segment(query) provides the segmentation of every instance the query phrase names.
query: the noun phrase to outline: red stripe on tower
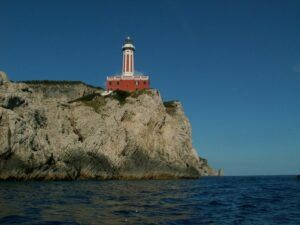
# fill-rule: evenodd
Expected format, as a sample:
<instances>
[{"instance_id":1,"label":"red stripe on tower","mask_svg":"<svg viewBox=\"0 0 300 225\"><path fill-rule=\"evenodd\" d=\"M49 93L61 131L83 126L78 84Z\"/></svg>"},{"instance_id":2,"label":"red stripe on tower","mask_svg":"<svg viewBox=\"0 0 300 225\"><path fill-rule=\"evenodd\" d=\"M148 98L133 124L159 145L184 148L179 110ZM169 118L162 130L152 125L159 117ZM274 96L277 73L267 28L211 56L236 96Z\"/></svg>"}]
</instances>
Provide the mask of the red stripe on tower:
<instances>
[{"instance_id":1,"label":"red stripe on tower","mask_svg":"<svg viewBox=\"0 0 300 225\"><path fill-rule=\"evenodd\" d=\"M128 58L128 54L126 54L126 72L129 72L129 65Z\"/></svg>"},{"instance_id":2,"label":"red stripe on tower","mask_svg":"<svg viewBox=\"0 0 300 225\"><path fill-rule=\"evenodd\" d=\"M130 56L130 60L131 64L130 63L131 69L130 73L131 72L135 72L133 70L133 60L131 59L133 59L132 55L133 57L132 53Z\"/></svg>"},{"instance_id":3,"label":"red stripe on tower","mask_svg":"<svg viewBox=\"0 0 300 225\"><path fill-rule=\"evenodd\" d=\"M131 72L131 68L130 55L128 53L128 64L129 64L128 68L128 72Z\"/></svg>"}]
</instances>

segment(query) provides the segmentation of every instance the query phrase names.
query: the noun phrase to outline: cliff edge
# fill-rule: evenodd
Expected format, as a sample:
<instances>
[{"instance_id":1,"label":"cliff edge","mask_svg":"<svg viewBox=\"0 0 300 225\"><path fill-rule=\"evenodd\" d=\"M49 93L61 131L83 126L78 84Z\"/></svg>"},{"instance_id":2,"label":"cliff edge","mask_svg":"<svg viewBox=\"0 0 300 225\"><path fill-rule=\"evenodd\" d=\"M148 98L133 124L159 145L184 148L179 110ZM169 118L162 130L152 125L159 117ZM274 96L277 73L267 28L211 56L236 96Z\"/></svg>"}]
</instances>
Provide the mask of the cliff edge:
<instances>
[{"instance_id":1,"label":"cliff edge","mask_svg":"<svg viewBox=\"0 0 300 225\"><path fill-rule=\"evenodd\" d=\"M216 175L215 171L210 168L205 160L201 160L192 146L190 124L183 111L182 105L177 101L163 102L157 90L145 90L131 93L115 92L109 96L101 97L102 90L79 83L73 82L68 83L42 82L16 83L9 82L7 76L3 77L0 83L0 179L118 179L195 178L204 175Z\"/></svg>"}]
</instances>

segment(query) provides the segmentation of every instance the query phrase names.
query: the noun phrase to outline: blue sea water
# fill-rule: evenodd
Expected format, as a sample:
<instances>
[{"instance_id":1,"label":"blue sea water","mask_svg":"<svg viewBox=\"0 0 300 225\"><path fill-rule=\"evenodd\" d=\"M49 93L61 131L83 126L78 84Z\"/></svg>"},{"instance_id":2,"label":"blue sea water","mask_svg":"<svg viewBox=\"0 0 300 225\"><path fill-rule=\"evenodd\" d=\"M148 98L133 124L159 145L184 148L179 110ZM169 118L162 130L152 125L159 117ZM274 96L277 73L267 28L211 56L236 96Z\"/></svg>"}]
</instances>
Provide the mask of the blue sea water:
<instances>
[{"instance_id":1,"label":"blue sea water","mask_svg":"<svg viewBox=\"0 0 300 225\"><path fill-rule=\"evenodd\" d=\"M147 180L125 181L26 181L0 181L0 224L295 224L300 225L300 183L295 176L252 176L248 177L209 177L193 180Z\"/></svg>"}]
</instances>

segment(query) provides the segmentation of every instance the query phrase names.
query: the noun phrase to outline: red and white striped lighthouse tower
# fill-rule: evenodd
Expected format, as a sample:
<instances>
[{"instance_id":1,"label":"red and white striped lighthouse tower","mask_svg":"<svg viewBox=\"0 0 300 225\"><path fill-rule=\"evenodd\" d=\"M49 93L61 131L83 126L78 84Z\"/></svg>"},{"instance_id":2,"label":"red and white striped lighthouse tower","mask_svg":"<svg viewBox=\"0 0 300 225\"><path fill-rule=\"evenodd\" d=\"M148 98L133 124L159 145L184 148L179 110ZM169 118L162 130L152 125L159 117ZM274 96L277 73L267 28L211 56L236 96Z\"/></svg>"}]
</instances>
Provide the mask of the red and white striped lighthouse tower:
<instances>
[{"instance_id":1,"label":"red and white striped lighthouse tower","mask_svg":"<svg viewBox=\"0 0 300 225\"><path fill-rule=\"evenodd\" d=\"M127 37L122 47L123 55L123 59L122 74L120 75L108 76L106 82L106 87L107 91L121 90L128 91L133 91L137 90L148 89L150 88L150 84L149 77L145 75L137 75L135 74L134 65L134 56L135 48L130 37Z\"/></svg>"},{"instance_id":2,"label":"red and white striped lighthouse tower","mask_svg":"<svg viewBox=\"0 0 300 225\"><path fill-rule=\"evenodd\" d=\"M129 36L125 40L123 47L122 45L123 56L123 60L122 75L125 76L133 76L134 74L134 54L135 48Z\"/></svg>"}]
</instances>

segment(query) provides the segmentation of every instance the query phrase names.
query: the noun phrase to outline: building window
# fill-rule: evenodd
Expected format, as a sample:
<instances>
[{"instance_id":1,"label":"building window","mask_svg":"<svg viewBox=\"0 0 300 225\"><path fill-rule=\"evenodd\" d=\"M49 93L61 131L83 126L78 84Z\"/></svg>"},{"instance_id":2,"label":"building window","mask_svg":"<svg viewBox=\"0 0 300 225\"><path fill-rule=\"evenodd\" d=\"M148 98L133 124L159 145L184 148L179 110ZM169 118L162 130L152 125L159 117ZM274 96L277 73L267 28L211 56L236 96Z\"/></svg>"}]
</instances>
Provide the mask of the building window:
<instances>
[{"instance_id":1,"label":"building window","mask_svg":"<svg viewBox=\"0 0 300 225\"><path fill-rule=\"evenodd\" d=\"M117 85L119 85L119 82L117 82Z\"/></svg>"},{"instance_id":2,"label":"building window","mask_svg":"<svg viewBox=\"0 0 300 225\"><path fill-rule=\"evenodd\" d=\"M136 80L136 86L140 85L139 84L138 80L137 82Z\"/></svg>"},{"instance_id":3,"label":"building window","mask_svg":"<svg viewBox=\"0 0 300 225\"><path fill-rule=\"evenodd\" d=\"M143 84L146 85L146 81L144 81Z\"/></svg>"},{"instance_id":4,"label":"building window","mask_svg":"<svg viewBox=\"0 0 300 225\"><path fill-rule=\"evenodd\" d=\"M113 84L111 83L113 82L109 82L109 85Z\"/></svg>"}]
</instances>

